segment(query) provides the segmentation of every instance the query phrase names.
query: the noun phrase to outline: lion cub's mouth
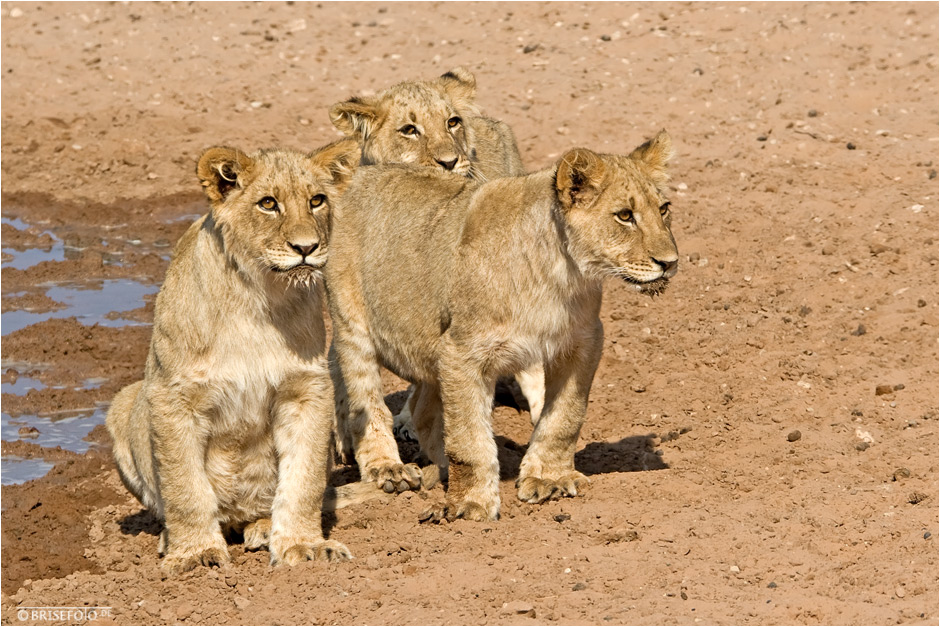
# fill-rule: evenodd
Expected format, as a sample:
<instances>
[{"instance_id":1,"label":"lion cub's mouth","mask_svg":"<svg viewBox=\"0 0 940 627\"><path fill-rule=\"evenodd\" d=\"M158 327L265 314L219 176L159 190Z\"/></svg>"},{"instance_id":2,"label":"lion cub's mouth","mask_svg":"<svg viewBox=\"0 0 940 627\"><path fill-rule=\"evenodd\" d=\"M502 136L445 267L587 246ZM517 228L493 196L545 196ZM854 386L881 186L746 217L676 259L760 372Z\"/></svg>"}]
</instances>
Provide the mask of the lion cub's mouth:
<instances>
[{"instance_id":1,"label":"lion cub's mouth","mask_svg":"<svg viewBox=\"0 0 940 627\"><path fill-rule=\"evenodd\" d=\"M308 285L316 282L321 275L321 270L325 263L322 259L313 261L302 262L288 268L276 266L272 266L271 270L279 276L284 278L292 285Z\"/></svg>"},{"instance_id":2,"label":"lion cub's mouth","mask_svg":"<svg viewBox=\"0 0 940 627\"><path fill-rule=\"evenodd\" d=\"M663 293L669 285L669 278L662 277L646 282L640 282L633 278L626 275L621 275L621 278L626 282L634 286L638 292L651 296L655 296Z\"/></svg>"}]
</instances>

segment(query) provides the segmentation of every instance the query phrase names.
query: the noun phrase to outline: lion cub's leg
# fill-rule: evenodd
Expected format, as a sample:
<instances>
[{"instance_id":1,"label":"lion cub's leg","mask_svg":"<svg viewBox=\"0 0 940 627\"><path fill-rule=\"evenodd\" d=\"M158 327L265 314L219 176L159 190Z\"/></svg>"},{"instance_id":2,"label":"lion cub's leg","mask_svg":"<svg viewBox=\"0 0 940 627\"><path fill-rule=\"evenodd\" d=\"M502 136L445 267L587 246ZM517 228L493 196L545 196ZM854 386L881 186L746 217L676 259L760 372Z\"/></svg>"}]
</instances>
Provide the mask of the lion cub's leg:
<instances>
[{"instance_id":1,"label":"lion cub's leg","mask_svg":"<svg viewBox=\"0 0 940 627\"><path fill-rule=\"evenodd\" d=\"M539 363L517 374L515 378L519 386L529 405L531 422L533 426L537 424L541 415L544 406L545 398L545 370L543 364Z\"/></svg>"},{"instance_id":2,"label":"lion cub's leg","mask_svg":"<svg viewBox=\"0 0 940 627\"><path fill-rule=\"evenodd\" d=\"M573 340L574 350L567 354L562 354L546 366L546 403L545 410L531 437L529 448L522 461L517 485L519 499L531 503L538 503L560 496L576 496L580 485L588 479L574 468L574 455L580 431L586 412L590 388L601 355L603 340L603 330L599 319L592 330Z\"/></svg>"},{"instance_id":3,"label":"lion cub's leg","mask_svg":"<svg viewBox=\"0 0 940 627\"><path fill-rule=\"evenodd\" d=\"M337 414L337 421L345 422L338 429L348 433L353 445L362 480L376 483L387 492L399 492L421 488L421 472L416 464L403 464L392 431L393 418L384 401L378 360L366 326L348 318L343 319L340 314L334 314L334 341L342 379L345 386L347 403L344 415ZM330 305L336 310L336 303Z\"/></svg>"},{"instance_id":4,"label":"lion cub's leg","mask_svg":"<svg viewBox=\"0 0 940 627\"><path fill-rule=\"evenodd\" d=\"M449 459L449 483L444 512L433 513L430 517L437 518L444 514L448 519L461 518L480 521L498 519L500 503L498 486L499 478L499 467L496 444L493 435L491 422L493 397L495 390L495 377L486 375L481 364L468 359L469 350L455 345L446 335L442 342L442 350L439 370L446 452Z\"/></svg>"},{"instance_id":5,"label":"lion cub's leg","mask_svg":"<svg viewBox=\"0 0 940 627\"><path fill-rule=\"evenodd\" d=\"M408 441L418 441L417 430L413 417L415 406L418 400L418 390L413 386L409 391L409 395L405 403L399 413L394 416L393 427L393 433L397 440Z\"/></svg>"},{"instance_id":6,"label":"lion cub's leg","mask_svg":"<svg viewBox=\"0 0 940 627\"><path fill-rule=\"evenodd\" d=\"M412 408L411 412L421 449L431 461L431 465L423 469L422 485L427 489L433 488L438 483L447 477L448 463L444 448L443 421L443 409L438 385L428 382L417 383L408 402Z\"/></svg>"},{"instance_id":7,"label":"lion cub's leg","mask_svg":"<svg viewBox=\"0 0 940 627\"><path fill-rule=\"evenodd\" d=\"M179 392L156 388L147 396L151 406L153 453L160 472L160 494L164 507L165 537L160 540L166 552L162 567L172 574L178 574L199 565L220 565L230 561L230 555L218 521L218 504L216 495L206 472L205 461L209 428L204 423L207 419L195 412L189 403L180 399Z\"/></svg>"},{"instance_id":8,"label":"lion cub's leg","mask_svg":"<svg viewBox=\"0 0 940 627\"><path fill-rule=\"evenodd\" d=\"M351 554L342 543L322 538L321 511L329 467L333 420L333 398L327 367L323 364L322 373L307 373L288 379L277 390L272 411L274 440L278 458L278 482L273 503L269 544L272 564L284 563L290 565L312 559L322 559L330 561L351 559Z\"/></svg>"}]
</instances>

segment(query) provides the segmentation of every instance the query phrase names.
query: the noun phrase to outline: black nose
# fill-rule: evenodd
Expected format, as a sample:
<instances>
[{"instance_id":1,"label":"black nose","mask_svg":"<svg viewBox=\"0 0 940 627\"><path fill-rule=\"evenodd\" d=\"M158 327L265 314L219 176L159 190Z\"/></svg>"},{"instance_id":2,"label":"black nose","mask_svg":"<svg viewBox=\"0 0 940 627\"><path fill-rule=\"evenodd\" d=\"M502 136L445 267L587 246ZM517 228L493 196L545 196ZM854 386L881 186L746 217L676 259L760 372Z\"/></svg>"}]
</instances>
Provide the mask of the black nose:
<instances>
[{"instance_id":1,"label":"black nose","mask_svg":"<svg viewBox=\"0 0 940 627\"><path fill-rule=\"evenodd\" d=\"M675 275L677 271L678 264L678 260L662 261L663 260L654 259L655 262L663 268L663 277L669 278Z\"/></svg>"},{"instance_id":2,"label":"black nose","mask_svg":"<svg viewBox=\"0 0 940 627\"><path fill-rule=\"evenodd\" d=\"M449 171L453 170L457 163L458 159L456 157L449 161L440 160L440 159L436 160L438 164L446 170Z\"/></svg>"},{"instance_id":3,"label":"black nose","mask_svg":"<svg viewBox=\"0 0 940 627\"><path fill-rule=\"evenodd\" d=\"M299 244L289 242L288 244L291 248L302 256L305 257L311 254L318 248L319 244L318 242L311 243Z\"/></svg>"}]
</instances>

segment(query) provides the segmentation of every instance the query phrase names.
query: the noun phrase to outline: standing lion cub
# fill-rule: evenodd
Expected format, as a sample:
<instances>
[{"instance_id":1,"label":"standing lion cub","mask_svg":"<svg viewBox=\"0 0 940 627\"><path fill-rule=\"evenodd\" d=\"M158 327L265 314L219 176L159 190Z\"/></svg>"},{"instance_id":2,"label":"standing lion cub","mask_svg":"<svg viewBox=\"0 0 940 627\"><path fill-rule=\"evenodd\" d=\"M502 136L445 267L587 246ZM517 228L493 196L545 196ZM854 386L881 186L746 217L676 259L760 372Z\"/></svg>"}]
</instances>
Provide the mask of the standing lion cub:
<instances>
[{"instance_id":1,"label":"standing lion cub","mask_svg":"<svg viewBox=\"0 0 940 627\"><path fill-rule=\"evenodd\" d=\"M426 518L496 519L500 510L497 450L490 422L496 379L545 363L545 405L519 469L518 497L533 504L561 495L575 496L585 477L574 468L574 455L604 339L599 316L602 278L613 275L648 293L660 292L677 270L678 254L670 228L669 203L663 194L671 141L664 131L626 156L602 155L581 148L567 151L555 167L522 177L501 179L482 184L429 169L390 165L360 168L334 213L334 241L326 271L336 350L347 390L349 419L361 465L394 469L399 457L389 430L392 418L383 401L379 365L422 387L412 413L421 445L441 473L450 468L446 505L428 510Z\"/></svg>"},{"instance_id":2,"label":"standing lion cub","mask_svg":"<svg viewBox=\"0 0 940 627\"><path fill-rule=\"evenodd\" d=\"M327 480L334 397L327 362L324 324L321 313L322 273L330 237L330 211L346 187L360 157L356 141L341 140L307 155L287 150L260 151L250 155L227 147L210 148L200 158L196 171L211 205L211 212L192 225L179 242L155 306L153 335L143 380L124 388L115 398L106 420L119 473L129 491L166 523L160 541L164 569L176 574L202 564L222 564L231 560L222 530L242 530L249 549L269 545L272 564L292 564L309 559L350 559L348 548L321 535L321 507Z\"/></svg>"}]
</instances>

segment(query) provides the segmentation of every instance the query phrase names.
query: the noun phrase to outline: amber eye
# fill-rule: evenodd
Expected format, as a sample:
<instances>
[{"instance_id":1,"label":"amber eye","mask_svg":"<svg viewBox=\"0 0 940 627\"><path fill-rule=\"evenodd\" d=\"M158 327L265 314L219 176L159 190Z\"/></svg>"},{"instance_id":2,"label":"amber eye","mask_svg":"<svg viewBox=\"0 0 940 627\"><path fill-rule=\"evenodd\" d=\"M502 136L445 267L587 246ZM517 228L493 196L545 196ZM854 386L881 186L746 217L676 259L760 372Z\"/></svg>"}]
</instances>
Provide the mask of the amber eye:
<instances>
[{"instance_id":1,"label":"amber eye","mask_svg":"<svg viewBox=\"0 0 940 627\"><path fill-rule=\"evenodd\" d=\"M620 222L626 224L633 224L634 222L633 212L628 209L624 209L614 214L616 219Z\"/></svg>"},{"instance_id":2,"label":"amber eye","mask_svg":"<svg viewBox=\"0 0 940 627\"><path fill-rule=\"evenodd\" d=\"M326 200L326 196L323 194L317 194L310 199L310 208L315 209L320 207L324 204Z\"/></svg>"},{"instance_id":3,"label":"amber eye","mask_svg":"<svg viewBox=\"0 0 940 627\"><path fill-rule=\"evenodd\" d=\"M447 125L449 129L454 129L460 125L462 121L460 117L454 116L447 121Z\"/></svg>"},{"instance_id":4,"label":"amber eye","mask_svg":"<svg viewBox=\"0 0 940 627\"><path fill-rule=\"evenodd\" d=\"M413 125L409 124L400 128L399 131L402 135L409 136L414 136L418 135L418 129Z\"/></svg>"},{"instance_id":5,"label":"amber eye","mask_svg":"<svg viewBox=\"0 0 940 627\"><path fill-rule=\"evenodd\" d=\"M275 198L269 196L264 198L258 202L258 207L262 210L266 212L276 212L278 209L278 204Z\"/></svg>"},{"instance_id":6,"label":"amber eye","mask_svg":"<svg viewBox=\"0 0 940 627\"><path fill-rule=\"evenodd\" d=\"M665 216L669 211L671 204L671 203L667 201L662 205L661 206L659 210L660 210L661 216Z\"/></svg>"}]
</instances>

